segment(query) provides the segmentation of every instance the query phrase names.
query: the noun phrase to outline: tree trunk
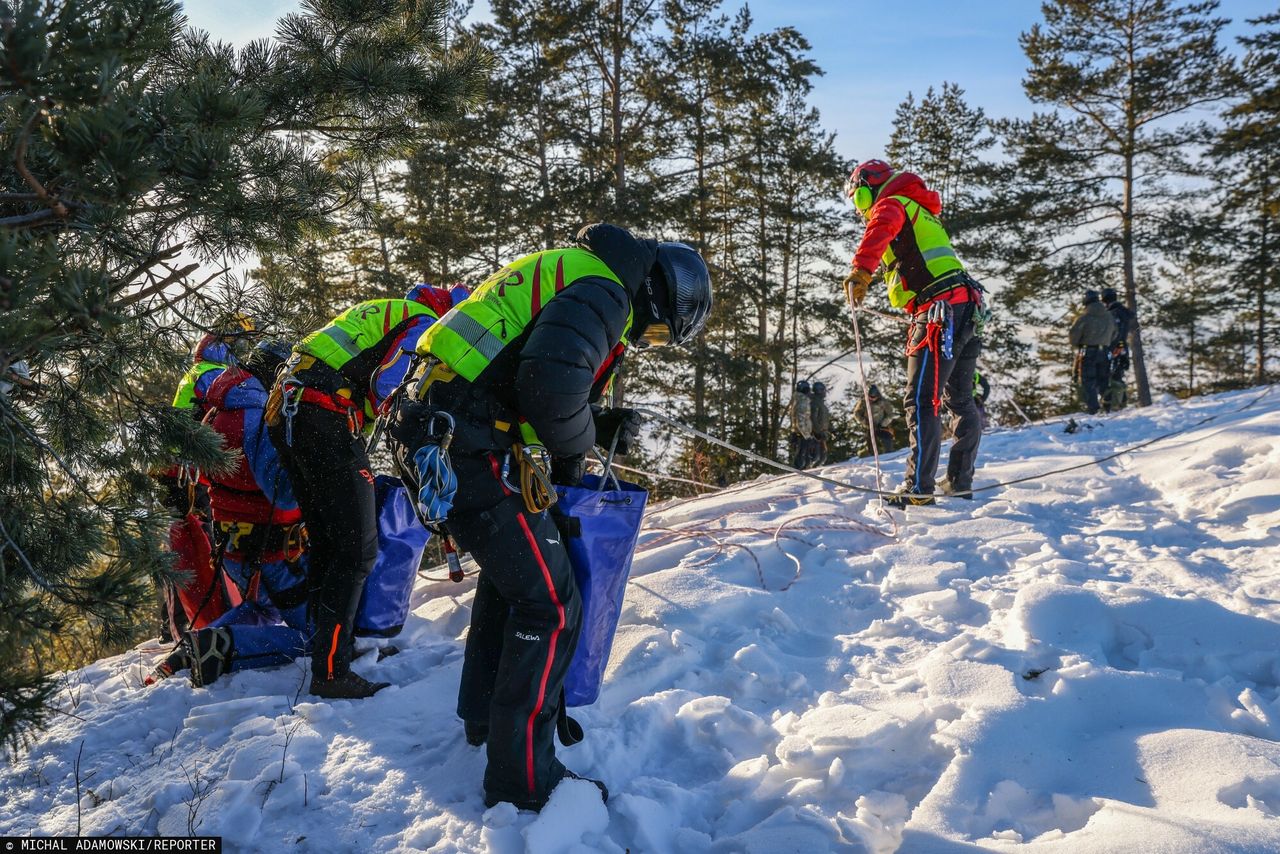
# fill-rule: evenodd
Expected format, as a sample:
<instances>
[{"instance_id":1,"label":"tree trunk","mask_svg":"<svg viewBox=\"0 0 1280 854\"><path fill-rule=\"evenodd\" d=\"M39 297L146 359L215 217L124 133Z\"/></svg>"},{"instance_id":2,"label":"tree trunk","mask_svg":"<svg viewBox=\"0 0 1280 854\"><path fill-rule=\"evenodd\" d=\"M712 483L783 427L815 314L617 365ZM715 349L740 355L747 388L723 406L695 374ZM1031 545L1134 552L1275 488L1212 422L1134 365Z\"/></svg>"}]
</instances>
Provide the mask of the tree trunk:
<instances>
[{"instance_id":1,"label":"tree trunk","mask_svg":"<svg viewBox=\"0 0 1280 854\"><path fill-rule=\"evenodd\" d=\"M612 68L613 82L610 103L615 181L615 208L618 216L626 225L631 225L626 209L627 201L622 96L622 72L624 49L624 33L623 0L614 0L613 20Z\"/></svg>"},{"instance_id":2,"label":"tree trunk","mask_svg":"<svg viewBox=\"0 0 1280 854\"><path fill-rule=\"evenodd\" d=\"M1131 7L1128 28L1129 64L1128 70L1129 90L1125 108L1127 126L1123 152L1124 168L1121 233L1121 242L1123 258L1123 275L1127 306L1133 314L1131 336L1132 354L1139 406L1149 406L1152 401L1143 345L1136 295L1136 283L1133 228L1135 196L1134 161L1136 157L1136 94L1134 90L1136 69L1134 50L1134 26L1133 11Z\"/></svg>"},{"instance_id":3,"label":"tree trunk","mask_svg":"<svg viewBox=\"0 0 1280 854\"><path fill-rule=\"evenodd\" d=\"M708 243L707 224L707 208L709 191L706 184L705 149L706 141L704 112L700 104L695 114L695 147L698 212L696 235L697 247L709 264L711 260ZM707 349L705 333L698 337L695 347L693 395L694 415L693 424L697 429L707 430L706 395Z\"/></svg>"},{"instance_id":4,"label":"tree trunk","mask_svg":"<svg viewBox=\"0 0 1280 854\"><path fill-rule=\"evenodd\" d=\"M1257 279L1256 294L1257 321L1256 330L1256 367L1255 380L1259 385L1267 382L1266 359L1266 293L1271 279L1269 233L1270 218L1267 209L1270 187L1268 173L1263 169L1260 205L1261 213L1259 256L1259 268L1256 272Z\"/></svg>"},{"instance_id":5,"label":"tree trunk","mask_svg":"<svg viewBox=\"0 0 1280 854\"><path fill-rule=\"evenodd\" d=\"M552 213L552 191L549 173L548 148L544 96L542 84L539 82L537 108L539 185L543 203L542 218L542 241L544 250L554 249L555 239Z\"/></svg>"},{"instance_id":6,"label":"tree trunk","mask_svg":"<svg viewBox=\"0 0 1280 854\"><path fill-rule=\"evenodd\" d=\"M620 222L625 226L633 225L625 214L626 198L626 183L622 99L622 67L624 51L624 0L614 0L612 14L612 82L608 94L608 107L611 124L611 140L613 152L614 192L614 220ZM625 399L625 363L615 376L612 399L614 406L623 406Z\"/></svg>"},{"instance_id":7,"label":"tree trunk","mask_svg":"<svg viewBox=\"0 0 1280 854\"><path fill-rule=\"evenodd\" d=\"M388 245L381 223L377 226L383 270L385 276L384 287L388 287L392 279L392 273ZM377 170L375 166L370 173L371 181L374 192L375 203L381 206L381 197L379 184L377 178Z\"/></svg>"},{"instance_id":8,"label":"tree trunk","mask_svg":"<svg viewBox=\"0 0 1280 854\"><path fill-rule=\"evenodd\" d=\"M1195 327L1193 322L1189 327L1189 339L1188 368L1189 372L1188 385L1188 397L1194 395L1195 383L1195 367L1196 345Z\"/></svg>"}]
</instances>

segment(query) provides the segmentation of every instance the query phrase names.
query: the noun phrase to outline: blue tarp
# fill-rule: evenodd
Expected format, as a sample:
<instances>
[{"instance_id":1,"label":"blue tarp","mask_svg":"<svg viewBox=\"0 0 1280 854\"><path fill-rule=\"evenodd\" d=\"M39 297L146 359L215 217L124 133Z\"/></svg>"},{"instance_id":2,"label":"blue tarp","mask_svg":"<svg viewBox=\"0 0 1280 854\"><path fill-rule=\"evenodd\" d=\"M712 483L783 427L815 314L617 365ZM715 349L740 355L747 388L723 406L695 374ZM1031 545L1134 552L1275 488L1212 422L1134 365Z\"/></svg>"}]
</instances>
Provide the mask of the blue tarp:
<instances>
[{"instance_id":1,"label":"blue tarp","mask_svg":"<svg viewBox=\"0 0 1280 854\"><path fill-rule=\"evenodd\" d=\"M588 474L580 487L557 487L559 499L552 512L560 515L570 558L583 604L582 632L564 684L566 706L580 706L594 703L599 694L621 610L626 586L647 500L647 491L637 485L610 480L610 487L600 491L601 477Z\"/></svg>"},{"instance_id":2,"label":"blue tarp","mask_svg":"<svg viewBox=\"0 0 1280 854\"><path fill-rule=\"evenodd\" d=\"M378 475L375 482L378 507L378 556L364 589L355 620L355 634L361 636L393 637L401 631L409 611L410 597L417 571L430 536L416 518L409 495L399 478Z\"/></svg>"}]
</instances>

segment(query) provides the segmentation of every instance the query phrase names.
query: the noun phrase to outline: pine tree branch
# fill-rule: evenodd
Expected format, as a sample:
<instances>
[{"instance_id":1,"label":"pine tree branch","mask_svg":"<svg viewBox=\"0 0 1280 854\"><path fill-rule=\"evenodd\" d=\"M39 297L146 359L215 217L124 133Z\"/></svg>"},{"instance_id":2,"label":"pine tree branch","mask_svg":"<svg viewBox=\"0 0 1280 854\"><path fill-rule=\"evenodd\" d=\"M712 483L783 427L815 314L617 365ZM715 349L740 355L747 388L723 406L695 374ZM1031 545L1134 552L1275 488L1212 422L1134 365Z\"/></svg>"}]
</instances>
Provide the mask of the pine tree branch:
<instances>
[{"instance_id":1,"label":"pine tree branch","mask_svg":"<svg viewBox=\"0 0 1280 854\"><path fill-rule=\"evenodd\" d=\"M127 274L118 278L120 285L113 289L113 293L125 288L138 276L150 268L174 257L185 248L185 242L179 242L162 249L153 251Z\"/></svg>"},{"instance_id":2,"label":"pine tree branch","mask_svg":"<svg viewBox=\"0 0 1280 854\"><path fill-rule=\"evenodd\" d=\"M0 218L0 227L9 228L18 228L30 226L57 218L59 215L53 209L44 209L31 213Z\"/></svg>"},{"instance_id":3,"label":"pine tree branch","mask_svg":"<svg viewBox=\"0 0 1280 854\"><path fill-rule=\"evenodd\" d=\"M189 324L196 328L208 333L216 332L217 330L205 327L182 313L177 306L182 300L201 289L216 278L227 273L230 269L225 267L223 269L213 274L198 284L188 287L184 285L184 292L171 299L162 291L158 294L161 301L173 312Z\"/></svg>"},{"instance_id":4,"label":"pine tree branch","mask_svg":"<svg viewBox=\"0 0 1280 854\"><path fill-rule=\"evenodd\" d=\"M0 517L0 534L3 538L7 547L17 555L28 575L37 586L51 595L58 596L55 588L38 573L25 553L12 538ZM3 550L0 550L0 570L3 570Z\"/></svg>"},{"instance_id":5,"label":"pine tree branch","mask_svg":"<svg viewBox=\"0 0 1280 854\"><path fill-rule=\"evenodd\" d=\"M35 121L40 114L40 110L32 110L20 130L17 144L15 148L14 165L15 169L18 173L43 203L52 211L54 216L65 220L69 215L69 210L63 203L49 193L46 189L27 168L25 161L31 131Z\"/></svg>"},{"instance_id":6,"label":"pine tree branch","mask_svg":"<svg viewBox=\"0 0 1280 854\"><path fill-rule=\"evenodd\" d=\"M170 268L170 274L163 279L112 303L108 304L107 308L115 311L119 311L161 291L184 278L199 268L199 264L194 262L181 268L176 269ZM200 286L184 286L184 296L188 295Z\"/></svg>"}]
</instances>

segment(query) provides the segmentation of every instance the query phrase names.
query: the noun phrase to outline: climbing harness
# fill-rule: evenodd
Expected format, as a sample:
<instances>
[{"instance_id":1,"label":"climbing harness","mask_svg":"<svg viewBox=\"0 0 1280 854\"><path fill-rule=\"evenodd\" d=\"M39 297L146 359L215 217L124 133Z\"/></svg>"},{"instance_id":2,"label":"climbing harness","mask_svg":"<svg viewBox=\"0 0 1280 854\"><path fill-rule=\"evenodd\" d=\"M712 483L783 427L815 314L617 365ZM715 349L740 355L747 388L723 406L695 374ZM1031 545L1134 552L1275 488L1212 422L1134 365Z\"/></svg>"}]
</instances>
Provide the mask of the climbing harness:
<instances>
[{"instance_id":1,"label":"climbing harness","mask_svg":"<svg viewBox=\"0 0 1280 854\"><path fill-rule=\"evenodd\" d=\"M912 345L909 337L905 355L909 358L925 352L934 353L932 399L933 411L935 415L939 414L941 405L940 372L942 359L952 359L952 347L954 332L954 317L950 302L937 301L929 305L927 310L916 315L912 322L913 326L923 324L925 330L919 341Z\"/></svg>"}]
</instances>

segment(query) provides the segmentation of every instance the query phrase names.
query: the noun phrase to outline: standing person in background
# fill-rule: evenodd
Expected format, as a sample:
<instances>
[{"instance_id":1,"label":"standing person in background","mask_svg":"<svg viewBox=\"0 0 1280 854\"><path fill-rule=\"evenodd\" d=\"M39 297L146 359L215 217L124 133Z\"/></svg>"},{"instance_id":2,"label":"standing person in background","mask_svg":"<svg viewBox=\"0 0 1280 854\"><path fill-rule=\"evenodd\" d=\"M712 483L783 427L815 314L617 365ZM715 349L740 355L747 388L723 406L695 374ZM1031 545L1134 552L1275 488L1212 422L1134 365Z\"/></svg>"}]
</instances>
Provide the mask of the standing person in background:
<instances>
[{"instance_id":1,"label":"standing person in background","mask_svg":"<svg viewBox=\"0 0 1280 854\"><path fill-rule=\"evenodd\" d=\"M982 288L964 269L940 220L941 197L912 172L897 172L883 160L870 160L858 165L846 181L845 193L867 224L844 285L854 311L861 306L876 270L883 266L889 302L912 317L907 343L907 384L904 403L912 452L907 459L905 482L888 504L898 507L933 504L942 431L941 406L956 416L956 439L951 448L946 478L938 485L944 493L969 498L983 426L972 396L973 374L981 350Z\"/></svg>"},{"instance_id":2,"label":"standing person in background","mask_svg":"<svg viewBox=\"0 0 1280 854\"><path fill-rule=\"evenodd\" d=\"M1115 321L1100 300L1099 292L1090 288L1084 292L1081 312L1075 317L1069 331L1070 346L1075 350L1075 376L1078 383L1080 399L1090 415L1096 414L1100 409L1099 396L1106 390L1110 380L1109 352L1116 334Z\"/></svg>"},{"instance_id":3,"label":"standing person in background","mask_svg":"<svg viewBox=\"0 0 1280 854\"><path fill-rule=\"evenodd\" d=\"M868 429L867 448L871 448L871 434L874 430L875 448L881 454L892 452L896 446L892 425L896 415L889 401L883 397L877 385L871 383L867 390L867 397L870 401L871 407L869 417L865 403L861 401L854 408L854 419Z\"/></svg>"},{"instance_id":4,"label":"standing person in background","mask_svg":"<svg viewBox=\"0 0 1280 854\"><path fill-rule=\"evenodd\" d=\"M1133 325L1134 313L1118 299L1116 289L1108 287L1102 290L1102 301L1114 319L1116 331L1110 354L1109 383L1106 392L1103 407L1106 412L1121 410L1127 402L1127 391L1126 376L1130 362L1128 338Z\"/></svg>"},{"instance_id":5,"label":"standing person in background","mask_svg":"<svg viewBox=\"0 0 1280 854\"><path fill-rule=\"evenodd\" d=\"M809 444L813 436L813 430L811 389L808 380L798 380L788 410L790 429L790 444L792 467L799 469L806 468L810 452Z\"/></svg>"},{"instance_id":6,"label":"standing person in background","mask_svg":"<svg viewBox=\"0 0 1280 854\"><path fill-rule=\"evenodd\" d=\"M366 699L389 683L371 683L350 669L353 652L353 623L365 582L376 560L378 547L375 482L364 439L388 394L400 384L419 335L465 295L419 284L402 299L378 299L357 303L297 345L273 389L267 409L268 432L291 478L309 537L310 602L317 636L313 645L311 694L324 698Z\"/></svg>"},{"instance_id":7,"label":"standing person in background","mask_svg":"<svg viewBox=\"0 0 1280 854\"><path fill-rule=\"evenodd\" d=\"M825 399L827 389L824 382L818 381L812 384L811 397L811 420L813 437L810 441L810 453L807 467L822 465L826 461L828 453L828 444L831 422L831 414Z\"/></svg>"}]
</instances>

